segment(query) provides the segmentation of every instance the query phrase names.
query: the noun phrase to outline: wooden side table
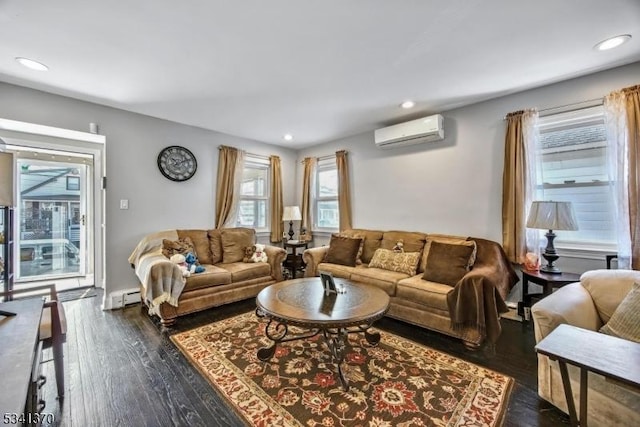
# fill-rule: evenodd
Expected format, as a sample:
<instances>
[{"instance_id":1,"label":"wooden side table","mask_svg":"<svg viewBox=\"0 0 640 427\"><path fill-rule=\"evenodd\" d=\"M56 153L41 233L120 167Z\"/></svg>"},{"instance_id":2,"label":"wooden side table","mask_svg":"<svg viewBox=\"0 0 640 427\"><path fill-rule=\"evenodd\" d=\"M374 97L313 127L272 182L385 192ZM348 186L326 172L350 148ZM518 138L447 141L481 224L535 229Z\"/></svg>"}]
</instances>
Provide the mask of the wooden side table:
<instances>
[{"instance_id":1,"label":"wooden side table","mask_svg":"<svg viewBox=\"0 0 640 427\"><path fill-rule=\"evenodd\" d=\"M636 390L640 390L640 344L592 331L565 324L561 324L535 346L536 351L558 361L570 418L572 426L587 426L587 408L588 372L590 371L618 381L627 386ZM578 419L574 402L571 383L567 368L567 363L580 368L579 392L580 414Z\"/></svg>"},{"instance_id":2,"label":"wooden side table","mask_svg":"<svg viewBox=\"0 0 640 427\"><path fill-rule=\"evenodd\" d=\"M290 271L292 280L296 278L296 273L304 268L305 265L302 258L302 253L298 254L297 250L301 248L307 249L309 242L297 241L283 241L283 247L286 250L291 249L291 253L288 253L287 257L283 265L286 269Z\"/></svg>"},{"instance_id":3,"label":"wooden side table","mask_svg":"<svg viewBox=\"0 0 640 427\"><path fill-rule=\"evenodd\" d=\"M522 269L522 276L523 281L522 290L522 297L521 301L518 305L518 314L522 317L525 322L529 321L531 302L532 297L544 297L550 295L554 288L558 288L580 280L580 274L571 273L551 274L538 271L530 271ZM529 282L537 284L543 287L542 293L528 293L528 286Z\"/></svg>"}]
</instances>

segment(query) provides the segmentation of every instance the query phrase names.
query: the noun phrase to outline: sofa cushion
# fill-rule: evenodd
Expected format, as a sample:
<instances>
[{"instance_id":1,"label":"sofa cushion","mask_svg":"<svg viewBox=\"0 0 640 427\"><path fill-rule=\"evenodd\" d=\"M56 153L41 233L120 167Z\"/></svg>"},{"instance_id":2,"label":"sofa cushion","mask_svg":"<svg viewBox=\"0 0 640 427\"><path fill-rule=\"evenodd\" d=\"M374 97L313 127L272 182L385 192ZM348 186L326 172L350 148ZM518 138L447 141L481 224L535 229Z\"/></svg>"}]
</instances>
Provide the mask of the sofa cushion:
<instances>
[{"instance_id":1,"label":"sofa cushion","mask_svg":"<svg viewBox=\"0 0 640 427\"><path fill-rule=\"evenodd\" d=\"M383 233L382 231L359 229L352 229L350 230L346 230L341 233L350 237L355 237L356 233L357 234L364 237L363 250L361 260L364 264L368 264L372 258L375 251L380 247L382 239Z\"/></svg>"},{"instance_id":2,"label":"sofa cushion","mask_svg":"<svg viewBox=\"0 0 640 427\"><path fill-rule=\"evenodd\" d=\"M210 248L212 256L212 263L215 264L222 262L223 258L223 252L221 235L221 231L218 229L212 229L207 231L208 236L209 238Z\"/></svg>"},{"instance_id":3,"label":"sofa cushion","mask_svg":"<svg viewBox=\"0 0 640 427\"><path fill-rule=\"evenodd\" d=\"M191 229L189 230L177 230L179 238L184 238L189 237L193 241L195 248L196 255L198 260L201 264L213 264L212 259L209 240L207 233L207 230Z\"/></svg>"},{"instance_id":4,"label":"sofa cushion","mask_svg":"<svg viewBox=\"0 0 640 427\"><path fill-rule=\"evenodd\" d=\"M350 280L370 284L378 287L384 291L390 296L395 296L396 292L396 285L399 281L408 277L408 275L404 273L390 271L378 268L372 268L363 265L362 267L356 267L352 272Z\"/></svg>"},{"instance_id":5,"label":"sofa cushion","mask_svg":"<svg viewBox=\"0 0 640 427\"><path fill-rule=\"evenodd\" d=\"M433 241L431 245L423 278L427 281L435 282L453 286L466 274L469 268L469 261L473 251L474 247L456 244L450 244L437 242Z\"/></svg>"},{"instance_id":6,"label":"sofa cushion","mask_svg":"<svg viewBox=\"0 0 640 427\"><path fill-rule=\"evenodd\" d=\"M453 288L448 285L424 280L421 275L416 275L409 278L400 280L397 285L396 294L397 298L422 304L422 305L448 312L449 309L446 296Z\"/></svg>"},{"instance_id":7,"label":"sofa cushion","mask_svg":"<svg viewBox=\"0 0 640 427\"><path fill-rule=\"evenodd\" d=\"M326 263L319 263L317 269L318 272L326 272L330 273L335 277L343 278L348 279L350 278L352 272L355 271L356 267L352 267L338 264Z\"/></svg>"},{"instance_id":8,"label":"sofa cushion","mask_svg":"<svg viewBox=\"0 0 640 427\"><path fill-rule=\"evenodd\" d=\"M358 238L343 237L336 234L331 236L329 248L324 257L323 262L351 266L356 266L356 259L362 239Z\"/></svg>"},{"instance_id":9,"label":"sofa cushion","mask_svg":"<svg viewBox=\"0 0 640 427\"><path fill-rule=\"evenodd\" d=\"M602 322L606 325L621 302L629 292L635 282L640 282L640 272L633 270L602 270L590 270L581 275L580 282L584 288L588 291L592 298Z\"/></svg>"},{"instance_id":10,"label":"sofa cushion","mask_svg":"<svg viewBox=\"0 0 640 427\"><path fill-rule=\"evenodd\" d=\"M162 239L162 253L165 257L170 258L175 254L181 254L185 255L190 252L193 252L197 257L197 252L194 245L193 241L188 237L184 238L179 238L178 240Z\"/></svg>"},{"instance_id":11,"label":"sofa cushion","mask_svg":"<svg viewBox=\"0 0 640 427\"><path fill-rule=\"evenodd\" d=\"M416 274L417 265L420 259L421 252L395 252L391 250L380 248L375 253L373 258L369 264L369 267L374 268L379 268L390 271L400 272L412 276Z\"/></svg>"},{"instance_id":12,"label":"sofa cushion","mask_svg":"<svg viewBox=\"0 0 640 427\"><path fill-rule=\"evenodd\" d=\"M208 264L204 265L205 271L200 273L190 275L186 280L186 284L183 292L220 285L230 284L232 281L231 273L219 267Z\"/></svg>"},{"instance_id":13,"label":"sofa cushion","mask_svg":"<svg viewBox=\"0 0 640 427\"><path fill-rule=\"evenodd\" d=\"M640 284L634 283L630 291L617 308L609 320L599 331L603 333L632 341L640 343Z\"/></svg>"},{"instance_id":14,"label":"sofa cushion","mask_svg":"<svg viewBox=\"0 0 640 427\"><path fill-rule=\"evenodd\" d=\"M476 248L476 244L474 241L470 241L465 237L451 235L439 234L428 234L421 261L417 272L424 272L426 265L428 256L432 242L436 241L436 242L452 244L457 244L469 246ZM473 252L473 253L470 259L470 267L475 263L476 255L477 250Z\"/></svg>"},{"instance_id":15,"label":"sofa cushion","mask_svg":"<svg viewBox=\"0 0 640 427\"><path fill-rule=\"evenodd\" d=\"M238 227L238 228L221 229L222 255L222 262L226 264L238 262L242 261L245 255L245 248L254 245L255 241L255 229Z\"/></svg>"},{"instance_id":16,"label":"sofa cushion","mask_svg":"<svg viewBox=\"0 0 640 427\"><path fill-rule=\"evenodd\" d=\"M397 242L401 240L403 241L403 246L404 252L419 252L421 253L424 247L426 239L426 234L417 232L393 231L385 231L383 236L380 248L391 250L396 246Z\"/></svg>"},{"instance_id":17,"label":"sofa cushion","mask_svg":"<svg viewBox=\"0 0 640 427\"><path fill-rule=\"evenodd\" d=\"M271 274L271 269L269 263L250 263L237 262L233 263L226 263L218 264L219 267L231 273L232 280L234 283L268 276Z\"/></svg>"}]
</instances>

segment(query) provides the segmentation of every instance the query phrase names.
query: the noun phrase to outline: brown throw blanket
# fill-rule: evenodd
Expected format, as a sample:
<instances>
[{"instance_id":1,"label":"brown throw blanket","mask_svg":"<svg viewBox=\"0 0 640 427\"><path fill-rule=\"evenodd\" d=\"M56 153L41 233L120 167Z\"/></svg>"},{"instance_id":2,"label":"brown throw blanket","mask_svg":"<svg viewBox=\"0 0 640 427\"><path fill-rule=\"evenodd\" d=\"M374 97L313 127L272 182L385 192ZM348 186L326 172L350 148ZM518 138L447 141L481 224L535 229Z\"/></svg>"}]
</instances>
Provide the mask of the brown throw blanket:
<instances>
[{"instance_id":1,"label":"brown throw blanket","mask_svg":"<svg viewBox=\"0 0 640 427\"><path fill-rule=\"evenodd\" d=\"M500 245L493 241L470 237L477 245L477 256L473 269L466 274L447 295L447 299L453 329L458 330L469 327L477 330L482 338L486 338L492 345L496 342L501 332L500 314L508 311L505 300L510 291L519 279Z\"/></svg>"}]
</instances>

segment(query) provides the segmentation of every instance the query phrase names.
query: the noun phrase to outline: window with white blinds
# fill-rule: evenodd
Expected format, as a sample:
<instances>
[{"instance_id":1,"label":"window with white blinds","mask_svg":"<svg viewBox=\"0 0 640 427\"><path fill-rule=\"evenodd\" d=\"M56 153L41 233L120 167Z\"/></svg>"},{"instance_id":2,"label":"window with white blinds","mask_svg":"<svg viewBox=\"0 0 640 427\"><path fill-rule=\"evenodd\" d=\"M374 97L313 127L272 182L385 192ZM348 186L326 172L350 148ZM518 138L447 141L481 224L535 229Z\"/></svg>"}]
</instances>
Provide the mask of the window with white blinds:
<instances>
[{"instance_id":1,"label":"window with white blinds","mask_svg":"<svg viewBox=\"0 0 640 427\"><path fill-rule=\"evenodd\" d=\"M545 116L539 119L539 132L538 171L537 200L571 201L578 221L579 230L558 232L556 242L583 246L602 247L615 245L616 241L614 222L614 202L610 184L607 157L607 146L603 106L597 106L578 110Z\"/></svg>"}]
</instances>

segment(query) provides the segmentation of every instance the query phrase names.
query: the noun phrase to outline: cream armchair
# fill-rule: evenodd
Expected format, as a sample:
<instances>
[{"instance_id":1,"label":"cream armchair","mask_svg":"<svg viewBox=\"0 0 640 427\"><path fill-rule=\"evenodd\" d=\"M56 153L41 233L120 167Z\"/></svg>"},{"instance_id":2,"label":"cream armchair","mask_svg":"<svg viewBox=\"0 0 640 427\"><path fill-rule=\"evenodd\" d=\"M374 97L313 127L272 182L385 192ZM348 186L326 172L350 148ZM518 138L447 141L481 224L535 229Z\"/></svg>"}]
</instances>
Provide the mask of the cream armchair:
<instances>
[{"instance_id":1,"label":"cream armchair","mask_svg":"<svg viewBox=\"0 0 640 427\"><path fill-rule=\"evenodd\" d=\"M573 283L559 289L551 295L541 300L533 306L531 311L534 323L536 342L539 342L559 325L563 323L595 331L599 330L611 317L617 307L630 290L634 282L640 283L640 271L624 270L594 270L583 274L579 282ZM590 372L588 379L588 424L592 426L640 426L640 392ZM565 396L558 364L544 355L538 354L538 392L540 396L568 414ZM569 364L569 371L576 408L579 412L579 369Z\"/></svg>"}]
</instances>

